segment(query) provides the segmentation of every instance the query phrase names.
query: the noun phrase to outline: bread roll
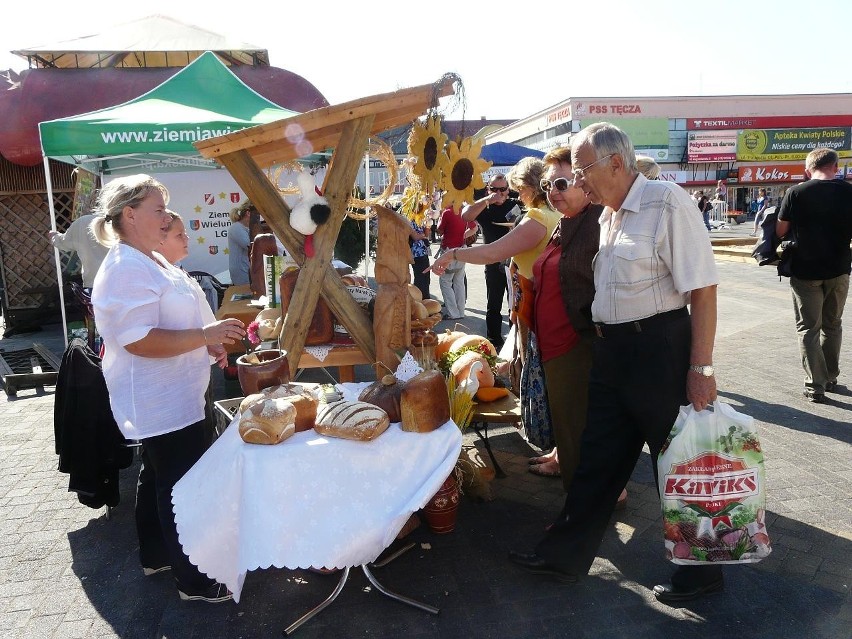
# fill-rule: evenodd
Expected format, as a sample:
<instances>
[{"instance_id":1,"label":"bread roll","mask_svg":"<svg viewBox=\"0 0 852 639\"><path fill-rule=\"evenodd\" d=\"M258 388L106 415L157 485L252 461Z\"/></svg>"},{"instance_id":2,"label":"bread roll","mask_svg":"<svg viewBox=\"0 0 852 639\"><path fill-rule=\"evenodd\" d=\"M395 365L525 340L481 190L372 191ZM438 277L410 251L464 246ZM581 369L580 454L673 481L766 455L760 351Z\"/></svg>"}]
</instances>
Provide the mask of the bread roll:
<instances>
[{"instance_id":1,"label":"bread roll","mask_svg":"<svg viewBox=\"0 0 852 639\"><path fill-rule=\"evenodd\" d=\"M362 276L353 273L342 276L341 279L345 285L349 286L364 287L369 287L367 280Z\"/></svg>"},{"instance_id":2,"label":"bread roll","mask_svg":"<svg viewBox=\"0 0 852 639\"><path fill-rule=\"evenodd\" d=\"M422 302L423 299L422 292L418 287L408 282L407 287L408 291L413 301L418 302Z\"/></svg>"},{"instance_id":3,"label":"bread roll","mask_svg":"<svg viewBox=\"0 0 852 639\"><path fill-rule=\"evenodd\" d=\"M442 374L434 369L420 373L404 384L400 399L401 413L401 427L403 431L414 432L430 432L438 428L450 419L450 407L446 383Z\"/></svg>"},{"instance_id":4,"label":"bread roll","mask_svg":"<svg viewBox=\"0 0 852 639\"><path fill-rule=\"evenodd\" d=\"M425 299L421 301L423 305L426 309L429 315L432 315L437 313L441 313L442 308L441 304L438 300L430 299Z\"/></svg>"},{"instance_id":5,"label":"bread roll","mask_svg":"<svg viewBox=\"0 0 852 639\"><path fill-rule=\"evenodd\" d=\"M374 405L358 401L343 401L321 405L317 415L315 429L317 433L327 436L353 440L368 441L376 438L388 428L390 421L387 413L382 409Z\"/></svg>"},{"instance_id":6,"label":"bread roll","mask_svg":"<svg viewBox=\"0 0 852 639\"><path fill-rule=\"evenodd\" d=\"M240 416L239 425L239 434L245 443L270 445L280 443L295 433L295 425L296 409L292 403L284 399L267 399L252 405Z\"/></svg>"},{"instance_id":7,"label":"bread roll","mask_svg":"<svg viewBox=\"0 0 852 639\"><path fill-rule=\"evenodd\" d=\"M412 319L419 320L423 320L429 317L429 313L423 303L415 301L412 301L411 306L412 311L411 312Z\"/></svg>"}]
</instances>

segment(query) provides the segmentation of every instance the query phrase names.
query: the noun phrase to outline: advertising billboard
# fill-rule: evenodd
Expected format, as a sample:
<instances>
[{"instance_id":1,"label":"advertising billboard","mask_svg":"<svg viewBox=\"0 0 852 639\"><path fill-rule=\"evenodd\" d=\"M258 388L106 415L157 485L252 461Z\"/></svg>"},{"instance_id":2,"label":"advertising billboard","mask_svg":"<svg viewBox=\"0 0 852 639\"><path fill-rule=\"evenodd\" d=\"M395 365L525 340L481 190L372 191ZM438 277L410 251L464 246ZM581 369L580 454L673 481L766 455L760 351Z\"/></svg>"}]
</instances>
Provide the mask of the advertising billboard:
<instances>
[{"instance_id":1,"label":"advertising billboard","mask_svg":"<svg viewBox=\"0 0 852 639\"><path fill-rule=\"evenodd\" d=\"M749 129L738 132L736 160L766 162L790 160L803 160L809 152L818 147L826 147L837 151L840 157L852 157L852 130L848 126L827 128L777 129Z\"/></svg>"},{"instance_id":2,"label":"advertising billboard","mask_svg":"<svg viewBox=\"0 0 852 639\"><path fill-rule=\"evenodd\" d=\"M648 155L659 161L668 160L669 138L669 123L668 118L609 118L601 117L580 120L581 129L585 129L592 124L605 121L613 124L626 133L631 140L637 152L643 154Z\"/></svg>"},{"instance_id":3,"label":"advertising billboard","mask_svg":"<svg viewBox=\"0 0 852 639\"><path fill-rule=\"evenodd\" d=\"M689 131L687 135L688 163L734 161L737 155L737 133L733 131Z\"/></svg>"}]
</instances>

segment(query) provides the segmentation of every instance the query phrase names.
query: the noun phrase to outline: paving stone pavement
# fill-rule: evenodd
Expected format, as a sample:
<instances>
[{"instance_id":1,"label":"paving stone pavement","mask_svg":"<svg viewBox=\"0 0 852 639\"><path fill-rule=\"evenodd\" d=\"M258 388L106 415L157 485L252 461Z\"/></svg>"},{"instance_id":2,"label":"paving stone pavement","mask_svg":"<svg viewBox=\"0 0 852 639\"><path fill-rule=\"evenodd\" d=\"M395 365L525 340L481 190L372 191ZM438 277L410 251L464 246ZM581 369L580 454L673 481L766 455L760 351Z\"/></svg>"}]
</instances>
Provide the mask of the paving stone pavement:
<instances>
[{"instance_id":1,"label":"paving stone pavement","mask_svg":"<svg viewBox=\"0 0 852 639\"><path fill-rule=\"evenodd\" d=\"M647 453L643 455L628 486L628 508L615 514L589 578L569 587L515 569L507 560L507 551L533 546L563 501L560 481L527 473L527 457L534 452L512 426L492 430L491 443L507 478L491 481L494 501L463 499L455 532L436 536L423 525L408 537L417 546L375 574L387 587L442 609L437 617L395 602L372 590L363 575L354 570L337 601L296 632L301 637L475 638L534 637L671 638L715 637L836 639L852 636L852 504L849 488L852 477L852 391L844 389L823 406L800 400L802 382L788 285L768 269L745 263L720 261L719 324L715 361L721 398L756 419L766 460L768 527L774 548L770 557L757 565L725 567L726 591L678 608L657 604L649 588L667 578L672 568L663 558L659 506ZM272 637L331 592L338 577L272 568L249 573L240 604L181 603L168 573L142 577L132 511L137 464L121 472L121 503L106 520L104 512L83 507L67 489L67 476L57 472L52 428L54 388L20 390L17 398L0 397L0 636L5 638ZM484 297L480 267L468 267L470 294L466 324L473 330L483 329ZM1 349L14 350L40 340L60 354L63 346L57 326L42 332L0 340ZM852 345L848 339L843 351L844 382L852 388ZM238 388L219 382L219 396L238 394ZM473 434L467 434L466 445L481 445Z\"/></svg>"}]
</instances>

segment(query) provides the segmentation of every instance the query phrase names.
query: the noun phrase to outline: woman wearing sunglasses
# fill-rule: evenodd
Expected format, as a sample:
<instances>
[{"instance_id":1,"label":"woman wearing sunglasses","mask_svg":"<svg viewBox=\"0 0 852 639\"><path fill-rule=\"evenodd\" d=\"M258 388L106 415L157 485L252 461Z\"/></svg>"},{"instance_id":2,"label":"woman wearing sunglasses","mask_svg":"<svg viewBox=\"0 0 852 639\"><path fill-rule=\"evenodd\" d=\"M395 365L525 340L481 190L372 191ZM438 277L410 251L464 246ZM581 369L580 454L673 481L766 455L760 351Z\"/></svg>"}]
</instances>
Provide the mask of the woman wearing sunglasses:
<instances>
[{"instance_id":1,"label":"woman wearing sunglasses","mask_svg":"<svg viewBox=\"0 0 852 639\"><path fill-rule=\"evenodd\" d=\"M512 258L511 270L515 293L512 303L512 319L515 325L516 340L514 349L521 367L521 400L524 426L529 440L535 445L548 450L553 446L552 433L540 366L537 362L537 349L531 346L529 335L533 302L532 265L546 244L561 215L549 206L541 185L545 167L541 160L534 158L524 158L507 175L508 185L517 192L527 214L506 234L492 242L469 247L460 247L437 258L431 268L439 274L450 268L453 260L474 264L492 264ZM527 366L529 352L533 353L533 366ZM558 467L550 474L558 476Z\"/></svg>"}]
</instances>

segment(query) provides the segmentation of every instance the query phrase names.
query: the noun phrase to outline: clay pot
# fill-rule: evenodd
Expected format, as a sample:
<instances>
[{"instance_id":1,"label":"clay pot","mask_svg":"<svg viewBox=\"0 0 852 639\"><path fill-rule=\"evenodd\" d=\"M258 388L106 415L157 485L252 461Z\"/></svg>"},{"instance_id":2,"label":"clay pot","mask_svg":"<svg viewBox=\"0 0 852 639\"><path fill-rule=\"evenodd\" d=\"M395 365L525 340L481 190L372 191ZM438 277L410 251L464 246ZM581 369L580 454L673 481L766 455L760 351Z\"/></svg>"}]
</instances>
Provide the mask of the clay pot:
<instances>
[{"instance_id":1,"label":"clay pot","mask_svg":"<svg viewBox=\"0 0 852 639\"><path fill-rule=\"evenodd\" d=\"M267 387L288 383L290 379L290 371L286 351L274 349L259 351L255 353L261 361L254 364L246 362L246 355L240 356L237 360L238 378L244 395L256 394Z\"/></svg>"},{"instance_id":2,"label":"clay pot","mask_svg":"<svg viewBox=\"0 0 852 639\"><path fill-rule=\"evenodd\" d=\"M430 529L437 534L443 534L452 532L455 526L460 495L458 484L452 473L444 482L436 494L432 497L423 510L423 514Z\"/></svg>"}]
</instances>

